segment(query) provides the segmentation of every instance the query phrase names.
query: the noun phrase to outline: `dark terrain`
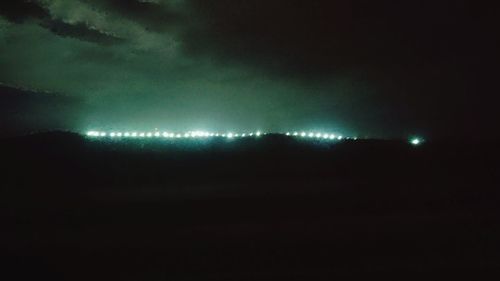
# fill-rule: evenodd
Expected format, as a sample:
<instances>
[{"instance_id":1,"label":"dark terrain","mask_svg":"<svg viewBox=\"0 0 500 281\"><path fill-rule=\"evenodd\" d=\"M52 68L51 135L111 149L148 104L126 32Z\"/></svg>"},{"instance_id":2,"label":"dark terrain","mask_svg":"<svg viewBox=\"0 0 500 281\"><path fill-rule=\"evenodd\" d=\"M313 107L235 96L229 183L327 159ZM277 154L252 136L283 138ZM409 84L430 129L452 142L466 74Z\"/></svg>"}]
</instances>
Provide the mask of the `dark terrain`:
<instances>
[{"instance_id":1,"label":"dark terrain","mask_svg":"<svg viewBox=\"0 0 500 281\"><path fill-rule=\"evenodd\" d=\"M498 279L500 271L500 187L499 142L429 142L415 148L404 141L343 141L335 144L318 141L303 141L271 135L259 139L179 141L92 141L75 134L65 133L49 133L0 140L0 153L2 160L0 198L0 280L309 280L368 280L382 275L388 280L470 280Z\"/></svg>"}]
</instances>

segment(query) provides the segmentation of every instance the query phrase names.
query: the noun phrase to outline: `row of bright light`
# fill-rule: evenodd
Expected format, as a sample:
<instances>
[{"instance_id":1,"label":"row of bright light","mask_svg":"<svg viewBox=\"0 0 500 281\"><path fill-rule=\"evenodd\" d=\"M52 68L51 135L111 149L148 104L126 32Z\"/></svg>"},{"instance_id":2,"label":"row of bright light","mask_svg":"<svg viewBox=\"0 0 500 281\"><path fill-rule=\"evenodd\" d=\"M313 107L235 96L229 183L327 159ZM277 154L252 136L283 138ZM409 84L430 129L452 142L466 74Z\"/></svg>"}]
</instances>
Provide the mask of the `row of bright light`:
<instances>
[{"instance_id":1,"label":"row of bright light","mask_svg":"<svg viewBox=\"0 0 500 281\"><path fill-rule=\"evenodd\" d=\"M197 138L207 138L211 137L234 138L257 137L267 134L259 131L248 133L234 133L230 132L226 133L218 133L199 131L194 131L183 133L161 132L156 131L154 132L113 132L93 131L89 131L85 134L89 137L94 137L99 138L99 137L122 138ZM285 133L279 133L287 136L291 136L307 138L312 138L334 140L341 140L345 138L341 135L312 132L287 132Z\"/></svg>"}]
</instances>

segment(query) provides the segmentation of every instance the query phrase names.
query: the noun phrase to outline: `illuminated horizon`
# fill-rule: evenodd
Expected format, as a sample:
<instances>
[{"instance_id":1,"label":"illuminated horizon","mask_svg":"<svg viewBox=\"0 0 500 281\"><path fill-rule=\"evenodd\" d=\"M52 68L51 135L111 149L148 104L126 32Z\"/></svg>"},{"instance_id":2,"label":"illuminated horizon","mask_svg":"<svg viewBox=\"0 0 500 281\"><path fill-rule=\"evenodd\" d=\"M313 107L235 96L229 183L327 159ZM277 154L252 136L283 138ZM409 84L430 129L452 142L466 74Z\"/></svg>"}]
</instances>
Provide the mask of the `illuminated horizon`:
<instances>
[{"instance_id":1,"label":"illuminated horizon","mask_svg":"<svg viewBox=\"0 0 500 281\"><path fill-rule=\"evenodd\" d=\"M84 133L88 137L94 138L129 139L157 139L161 138L166 139L174 139L178 138L187 139L225 138L229 139L238 138L257 138L266 135L280 135L289 137L330 140L357 139L357 137L346 137L339 133L315 132L310 131L276 132L248 131L243 132L233 131L222 132L196 131L186 131L182 132L166 131L161 131L157 130L151 131L124 131L114 130L108 131L90 130Z\"/></svg>"}]
</instances>

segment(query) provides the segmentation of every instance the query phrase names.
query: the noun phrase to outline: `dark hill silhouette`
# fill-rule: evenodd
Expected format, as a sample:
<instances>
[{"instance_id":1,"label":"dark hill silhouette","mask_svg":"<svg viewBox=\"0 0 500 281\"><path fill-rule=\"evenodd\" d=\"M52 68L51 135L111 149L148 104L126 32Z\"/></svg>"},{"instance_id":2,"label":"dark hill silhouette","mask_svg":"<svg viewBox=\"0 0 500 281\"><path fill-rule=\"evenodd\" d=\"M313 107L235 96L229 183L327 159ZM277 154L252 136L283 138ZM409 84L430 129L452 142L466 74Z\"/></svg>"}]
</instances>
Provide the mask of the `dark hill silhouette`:
<instances>
[{"instance_id":1,"label":"dark hill silhouette","mask_svg":"<svg viewBox=\"0 0 500 281\"><path fill-rule=\"evenodd\" d=\"M0 193L2 228L0 240L5 280L18 280L48 278L56 280L299 280L365 279L387 274L407 280L420 280L424 278L477 279L499 273L500 257L500 227L498 220L500 196L499 147L496 143L429 143L415 148L404 141L369 140L330 142L296 140L277 135L241 140L139 140L129 141L91 140L74 133L54 132L0 140L0 151L3 163Z\"/></svg>"}]
</instances>

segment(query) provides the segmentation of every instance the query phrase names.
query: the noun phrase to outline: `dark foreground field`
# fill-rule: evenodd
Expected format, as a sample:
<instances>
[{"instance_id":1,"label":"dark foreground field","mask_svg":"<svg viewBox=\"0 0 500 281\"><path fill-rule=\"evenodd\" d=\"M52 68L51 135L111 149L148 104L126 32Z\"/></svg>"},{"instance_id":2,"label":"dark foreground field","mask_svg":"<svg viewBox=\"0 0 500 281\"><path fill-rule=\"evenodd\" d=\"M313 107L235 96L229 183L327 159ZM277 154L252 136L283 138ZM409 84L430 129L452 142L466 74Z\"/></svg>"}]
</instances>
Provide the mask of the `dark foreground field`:
<instances>
[{"instance_id":1,"label":"dark foreground field","mask_svg":"<svg viewBox=\"0 0 500 281\"><path fill-rule=\"evenodd\" d=\"M334 145L320 142L302 142L277 136L235 141L180 141L110 142L90 141L74 134L52 133L0 141L1 170L0 199L0 280L254 280L367 280L382 276L389 280L485 280L500 276L500 172L498 143L428 143L417 148L398 141L346 141Z\"/></svg>"}]
</instances>

